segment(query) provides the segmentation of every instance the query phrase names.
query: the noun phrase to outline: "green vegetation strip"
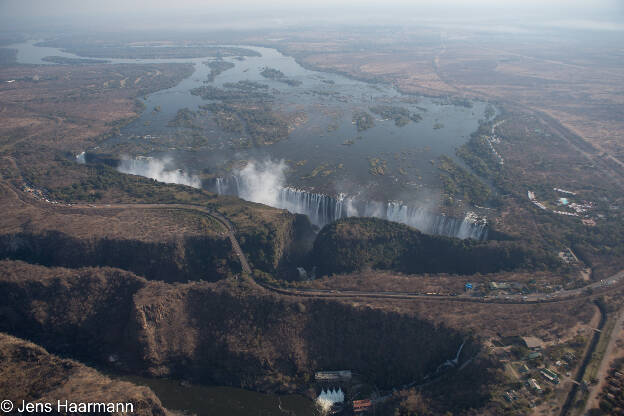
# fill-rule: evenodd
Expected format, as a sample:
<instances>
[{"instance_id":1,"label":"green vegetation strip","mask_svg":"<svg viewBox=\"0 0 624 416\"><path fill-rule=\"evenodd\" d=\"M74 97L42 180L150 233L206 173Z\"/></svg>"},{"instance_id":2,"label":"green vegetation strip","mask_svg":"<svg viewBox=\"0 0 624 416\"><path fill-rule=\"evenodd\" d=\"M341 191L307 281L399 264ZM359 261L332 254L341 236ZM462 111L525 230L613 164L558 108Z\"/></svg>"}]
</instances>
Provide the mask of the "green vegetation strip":
<instances>
[{"instance_id":1,"label":"green vegetation strip","mask_svg":"<svg viewBox=\"0 0 624 416\"><path fill-rule=\"evenodd\" d=\"M597 374L606 352L612 332L615 327L615 324L617 320L617 316L613 316L607 320L604 328L601 332L600 339L585 373L584 379L589 383L596 378Z\"/></svg>"}]
</instances>

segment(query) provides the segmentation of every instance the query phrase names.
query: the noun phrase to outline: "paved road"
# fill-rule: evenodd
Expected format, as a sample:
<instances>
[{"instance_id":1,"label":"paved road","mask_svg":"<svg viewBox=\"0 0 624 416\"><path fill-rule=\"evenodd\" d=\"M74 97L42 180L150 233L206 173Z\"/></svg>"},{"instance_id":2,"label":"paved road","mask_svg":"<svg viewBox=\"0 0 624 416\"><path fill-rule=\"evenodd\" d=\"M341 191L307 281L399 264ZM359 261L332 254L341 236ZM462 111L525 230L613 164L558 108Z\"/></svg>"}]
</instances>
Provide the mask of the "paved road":
<instances>
[{"instance_id":1,"label":"paved road","mask_svg":"<svg viewBox=\"0 0 624 416\"><path fill-rule=\"evenodd\" d=\"M295 296L337 298L354 298L403 299L407 300L411 299L442 300L458 302L485 303L520 304L543 303L565 301L581 297L593 297L618 287L624 282L624 269L606 279L593 283L582 288L558 291L551 294L528 294L500 295L493 297L473 297L466 294L462 294L457 296L410 292L370 291L319 289L290 289L277 287L254 281L254 283L276 293ZM177 209L197 211L214 219L225 227L233 249L239 259L244 274L251 275L252 270L246 257L239 244L235 234L235 228L228 219L221 214L203 206L190 204L72 204L54 204L53 206L65 209L79 209L83 210L106 209ZM27 203L22 196L21 192L11 189L19 199ZM34 199L43 203L42 199Z\"/></svg>"},{"instance_id":2,"label":"paved road","mask_svg":"<svg viewBox=\"0 0 624 416\"><path fill-rule=\"evenodd\" d=\"M162 209L179 209L196 211L211 217L225 227L233 249L240 261L243 273L247 274L251 274L251 269L246 257L241 248L235 235L235 231L234 227L228 219L221 214L200 205L182 204L106 204L102 205L88 204L76 204L69 206L64 206L64 208L79 209Z\"/></svg>"},{"instance_id":3,"label":"paved road","mask_svg":"<svg viewBox=\"0 0 624 416\"><path fill-rule=\"evenodd\" d=\"M551 294L511 295L501 295L494 297L474 297L464 294L456 296L409 292L371 291L316 289L289 289L263 285L266 288L275 292L289 295L311 297L351 298L355 297L366 298L443 300L459 302L486 303L527 304L567 301L581 297L594 297L620 286L624 281L624 269L618 273L606 279L593 283L582 288L570 290L562 290Z\"/></svg>"}]
</instances>

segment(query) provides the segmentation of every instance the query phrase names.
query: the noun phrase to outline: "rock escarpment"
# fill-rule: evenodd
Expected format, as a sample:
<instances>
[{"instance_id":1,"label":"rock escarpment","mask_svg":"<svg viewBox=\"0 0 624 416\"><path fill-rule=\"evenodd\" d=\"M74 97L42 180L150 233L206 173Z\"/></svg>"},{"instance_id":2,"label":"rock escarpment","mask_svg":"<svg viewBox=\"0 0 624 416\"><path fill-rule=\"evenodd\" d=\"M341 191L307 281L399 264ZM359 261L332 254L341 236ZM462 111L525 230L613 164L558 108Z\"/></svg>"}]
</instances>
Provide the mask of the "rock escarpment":
<instances>
[{"instance_id":1,"label":"rock escarpment","mask_svg":"<svg viewBox=\"0 0 624 416\"><path fill-rule=\"evenodd\" d=\"M313 258L319 272L324 275L352 272L368 268L392 270L412 274L435 273L470 274L479 273L489 273L519 269L543 269L556 266L560 263L550 254L517 242L509 241L479 241L424 234L409 226L375 218L347 218L335 222L323 228L314 243Z\"/></svg>"},{"instance_id":2,"label":"rock escarpment","mask_svg":"<svg viewBox=\"0 0 624 416\"><path fill-rule=\"evenodd\" d=\"M86 366L68 359L63 359L49 353L44 349L32 343L4 334L0 333L0 396L4 400L12 400L16 410L23 401L32 403L51 404L52 414L57 414L57 401L76 403L132 403L132 415L145 416L165 416L171 414L149 388L132 384L128 382L114 381ZM114 411L106 414L120 415L125 413Z\"/></svg>"},{"instance_id":3,"label":"rock escarpment","mask_svg":"<svg viewBox=\"0 0 624 416\"><path fill-rule=\"evenodd\" d=\"M106 238L78 238L60 231L47 231L40 233L19 232L0 236L0 258L9 258L49 266L58 266L72 268L95 266L101 267L106 266L121 268L146 277L151 280L159 280L171 282L178 281L200 280L215 281L225 277L228 273L240 271L240 264L231 249L230 241L227 237L205 236L175 236L168 239L165 235L162 241L144 241L136 239Z\"/></svg>"},{"instance_id":4,"label":"rock escarpment","mask_svg":"<svg viewBox=\"0 0 624 416\"><path fill-rule=\"evenodd\" d=\"M315 370L327 369L350 369L387 388L418 380L452 357L466 336L458 332L409 315L326 300L304 300L270 294L244 281L228 280L216 283L198 282L179 284L152 282L116 269L51 269L19 262L3 261L0 265L0 290L11 295L0 310L0 330L28 338L50 349L57 349L69 355L109 365L111 360L121 369L161 377L177 377L209 383L225 384L267 391L293 391L306 387Z\"/></svg>"}]
</instances>

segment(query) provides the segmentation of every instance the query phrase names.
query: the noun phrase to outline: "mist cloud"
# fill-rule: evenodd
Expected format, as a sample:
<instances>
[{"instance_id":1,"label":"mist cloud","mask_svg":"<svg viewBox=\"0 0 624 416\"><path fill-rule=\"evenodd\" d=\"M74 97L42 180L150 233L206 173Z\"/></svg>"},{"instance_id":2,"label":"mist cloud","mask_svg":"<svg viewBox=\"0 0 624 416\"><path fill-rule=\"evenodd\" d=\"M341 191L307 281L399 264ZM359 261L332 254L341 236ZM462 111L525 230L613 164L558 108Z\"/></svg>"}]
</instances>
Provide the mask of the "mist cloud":
<instances>
[{"instance_id":1,"label":"mist cloud","mask_svg":"<svg viewBox=\"0 0 624 416\"><path fill-rule=\"evenodd\" d=\"M614 29L624 18L623 2L616 0L551 0L547 1L527 0L435 0L360 0L310 0L294 1L276 0L261 2L246 0L231 0L226 2L219 0L179 0L174 3L163 0L140 0L134 1L110 0L105 2L92 0L1 0L0 5L0 23L19 27L19 21L23 20L42 26L63 23L71 26L109 31L122 29L126 30L165 29L180 31L197 30L279 28L309 26L322 23L339 24L403 25L415 21L423 22L429 19L460 19L467 23L487 21L502 27L513 21L531 26L540 22L585 20L592 21L591 29Z\"/></svg>"},{"instance_id":2,"label":"mist cloud","mask_svg":"<svg viewBox=\"0 0 624 416\"><path fill-rule=\"evenodd\" d=\"M268 159L260 162L254 161L250 161L238 174L243 186L242 185L239 191L242 199L275 207L279 206L279 195L286 181L285 174L287 167L283 160L276 162Z\"/></svg>"},{"instance_id":3,"label":"mist cloud","mask_svg":"<svg viewBox=\"0 0 624 416\"><path fill-rule=\"evenodd\" d=\"M172 160L169 158L160 159L150 158L135 158L137 159L124 158L117 169L119 172L151 178L161 182L185 185L197 188L201 188L201 181L198 176L188 174L183 171L172 166Z\"/></svg>"}]
</instances>

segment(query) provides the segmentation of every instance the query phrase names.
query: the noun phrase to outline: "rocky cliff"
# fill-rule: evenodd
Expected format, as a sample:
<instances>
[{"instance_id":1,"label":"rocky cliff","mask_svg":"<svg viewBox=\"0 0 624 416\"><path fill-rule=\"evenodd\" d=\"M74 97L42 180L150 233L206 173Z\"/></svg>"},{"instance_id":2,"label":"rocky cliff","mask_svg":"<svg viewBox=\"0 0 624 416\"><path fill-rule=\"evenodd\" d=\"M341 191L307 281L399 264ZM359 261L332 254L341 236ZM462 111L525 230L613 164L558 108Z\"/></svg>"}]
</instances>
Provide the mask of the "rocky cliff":
<instances>
[{"instance_id":1,"label":"rocky cliff","mask_svg":"<svg viewBox=\"0 0 624 416\"><path fill-rule=\"evenodd\" d=\"M49 353L44 349L32 343L0 333L0 396L4 400L12 400L15 410L23 401L42 404L51 403L53 414L57 414L57 401L79 403L133 403L132 415L145 416L163 416L171 414L149 388L132 384L128 382L113 381L90 368L69 359L63 359ZM127 414L120 412L108 412L105 414L118 415ZM35 414L44 414L43 411Z\"/></svg>"},{"instance_id":2,"label":"rocky cliff","mask_svg":"<svg viewBox=\"0 0 624 416\"><path fill-rule=\"evenodd\" d=\"M325 300L303 300L270 294L244 281L228 280L216 283L198 282L183 284L152 282L116 269L51 269L19 262L3 261L0 265L0 292L11 294L0 310L0 330L28 338L45 346L73 356L155 376L179 377L209 383L227 384L267 391L293 391L305 387L315 371L325 369L351 369L373 381L380 387L391 387L417 380L454 355L465 336L458 332L406 314Z\"/></svg>"},{"instance_id":3,"label":"rocky cliff","mask_svg":"<svg viewBox=\"0 0 624 416\"><path fill-rule=\"evenodd\" d=\"M232 251L229 239L224 236L218 237L213 235L199 236L163 236L162 241L145 241L129 238L108 238L104 237L78 238L60 231L45 231L40 233L23 232L0 235L0 258L10 258L48 266L59 266L73 268L92 266L107 266L121 268L141 275L151 280L159 280L171 282L178 281L200 280L215 281L225 277L230 273L240 271L240 263Z\"/></svg>"},{"instance_id":4,"label":"rocky cliff","mask_svg":"<svg viewBox=\"0 0 624 416\"><path fill-rule=\"evenodd\" d=\"M368 268L392 270L411 274L438 273L466 274L499 272L520 269L534 270L557 266L559 262L550 254L517 242L509 241L479 241L424 234L409 226L375 218L347 218L335 222L323 228L314 243L313 258L319 272L324 275L352 272Z\"/></svg>"}]
</instances>

